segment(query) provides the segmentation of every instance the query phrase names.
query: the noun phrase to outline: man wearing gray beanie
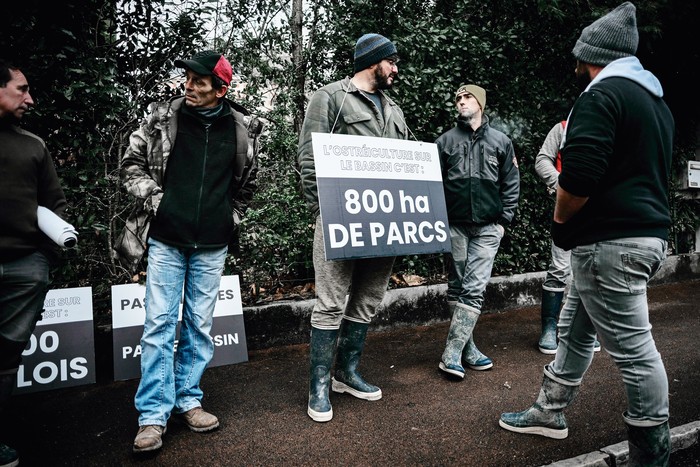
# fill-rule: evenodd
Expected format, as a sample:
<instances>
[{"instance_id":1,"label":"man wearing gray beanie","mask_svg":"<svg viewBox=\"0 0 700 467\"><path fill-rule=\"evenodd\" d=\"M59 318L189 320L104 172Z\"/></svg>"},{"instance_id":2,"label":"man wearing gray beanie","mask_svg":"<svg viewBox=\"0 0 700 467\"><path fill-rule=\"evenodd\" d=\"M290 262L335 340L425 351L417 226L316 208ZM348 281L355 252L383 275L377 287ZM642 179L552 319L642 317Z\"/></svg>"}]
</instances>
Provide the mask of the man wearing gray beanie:
<instances>
[{"instance_id":1,"label":"man wearing gray beanie","mask_svg":"<svg viewBox=\"0 0 700 467\"><path fill-rule=\"evenodd\" d=\"M408 131L401 108L383 91L391 88L398 74L396 47L390 40L380 34L365 34L356 41L354 59L354 75L327 85L316 91L309 102L299 139L298 154L302 187L307 203L316 217L313 254L317 300L311 316L309 395L307 413L315 422L328 422L334 417L329 392L346 393L364 400L373 401L382 398L382 389L363 380L358 370L368 328L386 291L395 257L379 257L326 262L311 133L333 133L401 139L407 139ZM335 357L335 371L332 379L330 372Z\"/></svg>"},{"instance_id":2,"label":"man wearing gray beanie","mask_svg":"<svg viewBox=\"0 0 700 467\"><path fill-rule=\"evenodd\" d=\"M635 55L639 41L635 5L625 2L584 29L573 48L577 79L583 90L570 113L561 148L562 170L559 176L552 234L555 245L571 252L572 284L559 321L559 343L554 361L544 367L543 382L536 403L525 411L500 415L500 426L514 432L535 434L558 439L567 438L568 430L563 411L573 400L592 359L596 334L622 374L628 401L623 417L627 426L630 465L668 466L670 450L668 382L663 362L652 337L646 293L647 283L665 259L670 221L668 199L674 123L672 114L663 99L663 90L657 78L643 67Z\"/></svg>"}]
</instances>

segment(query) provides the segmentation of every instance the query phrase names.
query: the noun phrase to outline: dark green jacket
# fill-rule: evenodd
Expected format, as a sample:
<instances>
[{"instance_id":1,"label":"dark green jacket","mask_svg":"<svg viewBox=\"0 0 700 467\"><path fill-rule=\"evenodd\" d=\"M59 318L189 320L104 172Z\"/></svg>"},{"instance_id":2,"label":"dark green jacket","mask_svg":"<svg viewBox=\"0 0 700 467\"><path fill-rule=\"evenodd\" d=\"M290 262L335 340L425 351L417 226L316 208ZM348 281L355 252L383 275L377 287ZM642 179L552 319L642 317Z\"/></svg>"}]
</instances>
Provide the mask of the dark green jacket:
<instances>
[{"instance_id":1,"label":"dark green jacket","mask_svg":"<svg viewBox=\"0 0 700 467\"><path fill-rule=\"evenodd\" d=\"M399 139L407 139L408 130L403 113L397 104L381 91L383 114L381 116L375 104L350 82L350 77L330 84L317 90L309 102L299 139L298 158L301 174L301 182L304 195L310 207L316 215L319 211L318 195L311 134L315 132L380 137Z\"/></svg>"},{"instance_id":2,"label":"dark green jacket","mask_svg":"<svg viewBox=\"0 0 700 467\"><path fill-rule=\"evenodd\" d=\"M132 133L129 145L121 161L121 177L127 192L134 197L134 207L121 234L115 244L115 252L131 267L137 266L145 251L145 244L152 216L156 212L163 195L163 184L168 162L178 134L178 124L180 109L184 102L184 97L178 97L165 102L150 104L148 114L138 129ZM225 105L231 106L231 117L235 122L235 134L232 138L236 144L232 170L233 174L230 195L231 216L233 225L238 225L256 189L257 159L262 123L250 115L243 107L225 99Z\"/></svg>"}]
</instances>

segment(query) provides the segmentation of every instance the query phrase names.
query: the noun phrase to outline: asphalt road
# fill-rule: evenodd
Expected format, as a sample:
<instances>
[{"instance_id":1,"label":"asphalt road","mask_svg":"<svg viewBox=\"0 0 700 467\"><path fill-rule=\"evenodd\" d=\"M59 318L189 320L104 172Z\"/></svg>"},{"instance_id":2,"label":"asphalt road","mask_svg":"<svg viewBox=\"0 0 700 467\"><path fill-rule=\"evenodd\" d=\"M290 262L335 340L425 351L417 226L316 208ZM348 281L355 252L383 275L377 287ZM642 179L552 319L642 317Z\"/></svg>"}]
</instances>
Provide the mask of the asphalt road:
<instances>
[{"instance_id":1,"label":"asphalt road","mask_svg":"<svg viewBox=\"0 0 700 467\"><path fill-rule=\"evenodd\" d=\"M137 456L130 451L137 428L137 414L132 404L137 381L115 382L98 380L98 384L13 397L0 431L0 439L20 450L21 466L140 465L266 465L437 466L448 465L479 466L538 466L580 455L627 439L621 415L625 408L625 396L619 373L605 350L596 355L574 404L565 411L569 424L569 436L565 441L511 433L498 427L499 413L524 409L534 401L540 386L543 366L553 358L537 352L536 343L539 333L539 308L529 307L482 315L474 334L479 347L495 361L490 371L469 371L462 382L447 380L438 369L449 323L370 333L360 369L367 380L380 386L385 397L372 403L344 395L331 395L335 415L331 423L315 423L306 415L308 362L308 346L304 344L250 352L248 363L208 369L202 381L205 408L220 416L221 428L206 434L193 433L173 419L159 453ZM700 340L700 280L651 287L649 293L652 330L670 378L671 428L700 420L700 352L697 345ZM673 455L673 465L697 466L698 445Z\"/></svg>"}]
</instances>

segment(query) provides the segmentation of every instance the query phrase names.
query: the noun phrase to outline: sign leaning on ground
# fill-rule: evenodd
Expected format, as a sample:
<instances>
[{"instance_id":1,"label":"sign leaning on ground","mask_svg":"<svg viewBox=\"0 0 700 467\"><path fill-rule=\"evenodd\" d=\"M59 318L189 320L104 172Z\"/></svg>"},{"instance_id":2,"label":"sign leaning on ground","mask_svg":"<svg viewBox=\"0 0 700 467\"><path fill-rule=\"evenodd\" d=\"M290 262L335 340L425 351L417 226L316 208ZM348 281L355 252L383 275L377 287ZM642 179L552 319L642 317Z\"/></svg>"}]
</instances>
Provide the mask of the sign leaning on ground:
<instances>
[{"instance_id":1,"label":"sign leaning on ground","mask_svg":"<svg viewBox=\"0 0 700 467\"><path fill-rule=\"evenodd\" d=\"M143 331L145 319L145 285L137 284L112 285L112 313L114 380L123 380L140 378L140 360L141 350L140 341ZM248 361L247 348L239 281L239 276L222 276L210 334L214 344L214 356L207 367L213 367ZM181 302L174 352L176 349L182 315L182 303Z\"/></svg>"},{"instance_id":2,"label":"sign leaning on ground","mask_svg":"<svg viewBox=\"0 0 700 467\"><path fill-rule=\"evenodd\" d=\"M22 361L18 371L16 387L13 394L22 394L96 383L92 294L91 287L49 290L44 301L44 311L27 346L22 354Z\"/></svg>"},{"instance_id":3,"label":"sign leaning on ground","mask_svg":"<svg viewBox=\"0 0 700 467\"><path fill-rule=\"evenodd\" d=\"M312 140L326 256L328 260L450 252L449 230L437 146L431 143L384 138L338 134L312 133Z\"/></svg>"}]
</instances>

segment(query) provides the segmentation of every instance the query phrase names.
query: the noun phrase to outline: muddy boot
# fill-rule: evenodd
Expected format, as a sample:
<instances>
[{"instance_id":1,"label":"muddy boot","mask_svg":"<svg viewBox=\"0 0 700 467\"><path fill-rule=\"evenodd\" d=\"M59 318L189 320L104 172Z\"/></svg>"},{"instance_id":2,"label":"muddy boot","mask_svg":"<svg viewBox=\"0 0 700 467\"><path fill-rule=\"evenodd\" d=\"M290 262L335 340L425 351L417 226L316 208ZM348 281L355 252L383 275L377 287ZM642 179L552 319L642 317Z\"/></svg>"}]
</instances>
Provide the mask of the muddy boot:
<instances>
[{"instance_id":1,"label":"muddy boot","mask_svg":"<svg viewBox=\"0 0 700 467\"><path fill-rule=\"evenodd\" d=\"M480 313L476 309L460 303L457 303L453 312L445 349L443 353L439 367L442 371L460 378L464 377L465 371L461 363L463 351L472 334L475 325Z\"/></svg>"},{"instance_id":2,"label":"muddy boot","mask_svg":"<svg viewBox=\"0 0 700 467\"><path fill-rule=\"evenodd\" d=\"M321 422L331 421L333 414L332 408L329 397L330 387L330 373L335 351L336 342L338 334L338 330L325 330L312 327L310 343L310 370L308 414L314 421Z\"/></svg>"},{"instance_id":3,"label":"muddy boot","mask_svg":"<svg viewBox=\"0 0 700 467\"><path fill-rule=\"evenodd\" d=\"M343 320L341 327L338 344L335 368L335 375L332 381L332 391L339 393L348 393L358 398L371 401L382 399L382 393L381 389L365 381L357 370L363 349L369 324Z\"/></svg>"},{"instance_id":4,"label":"muddy boot","mask_svg":"<svg viewBox=\"0 0 700 467\"><path fill-rule=\"evenodd\" d=\"M521 433L535 434L556 439L565 439L568 435L568 427L562 411L572 402L579 390L579 384L567 383L553 375L547 365L544 369L543 383L536 402L529 408L522 412L510 413L502 413L499 422L501 427L510 431Z\"/></svg>"},{"instance_id":5,"label":"muddy boot","mask_svg":"<svg viewBox=\"0 0 700 467\"><path fill-rule=\"evenodd\" d=\"M627 423L628 440L629 450L629 460L628 465L631 467L664 467L669 466L671 449L670 433L668 421L659 425L648 427L633 426Z\"/></svg>"},{"instance_id":6,"label":"muddy boot","mask_svg":"<svg viewBox=\"0 0 700 467\"><path fill-rule=\"evenodd\" d=\"M465 364L471 369L479 371L487 370L493 367L493 363L491 359L482 353L476 346L472 335L468 341L463 352L463 359Z\"/></svg>"},{"instance_id":7,"label":"muddy boot","mask_svg":"<svg viewBox=\"0 0 700 467\"><path fill-rule=\"evenodd\" d=\"M541 334L538 345L540 352L547 354L556 354L557 346L557 327L564 291L555 292L542 289L541 305Z\"/></svg>"}]
</instances>

